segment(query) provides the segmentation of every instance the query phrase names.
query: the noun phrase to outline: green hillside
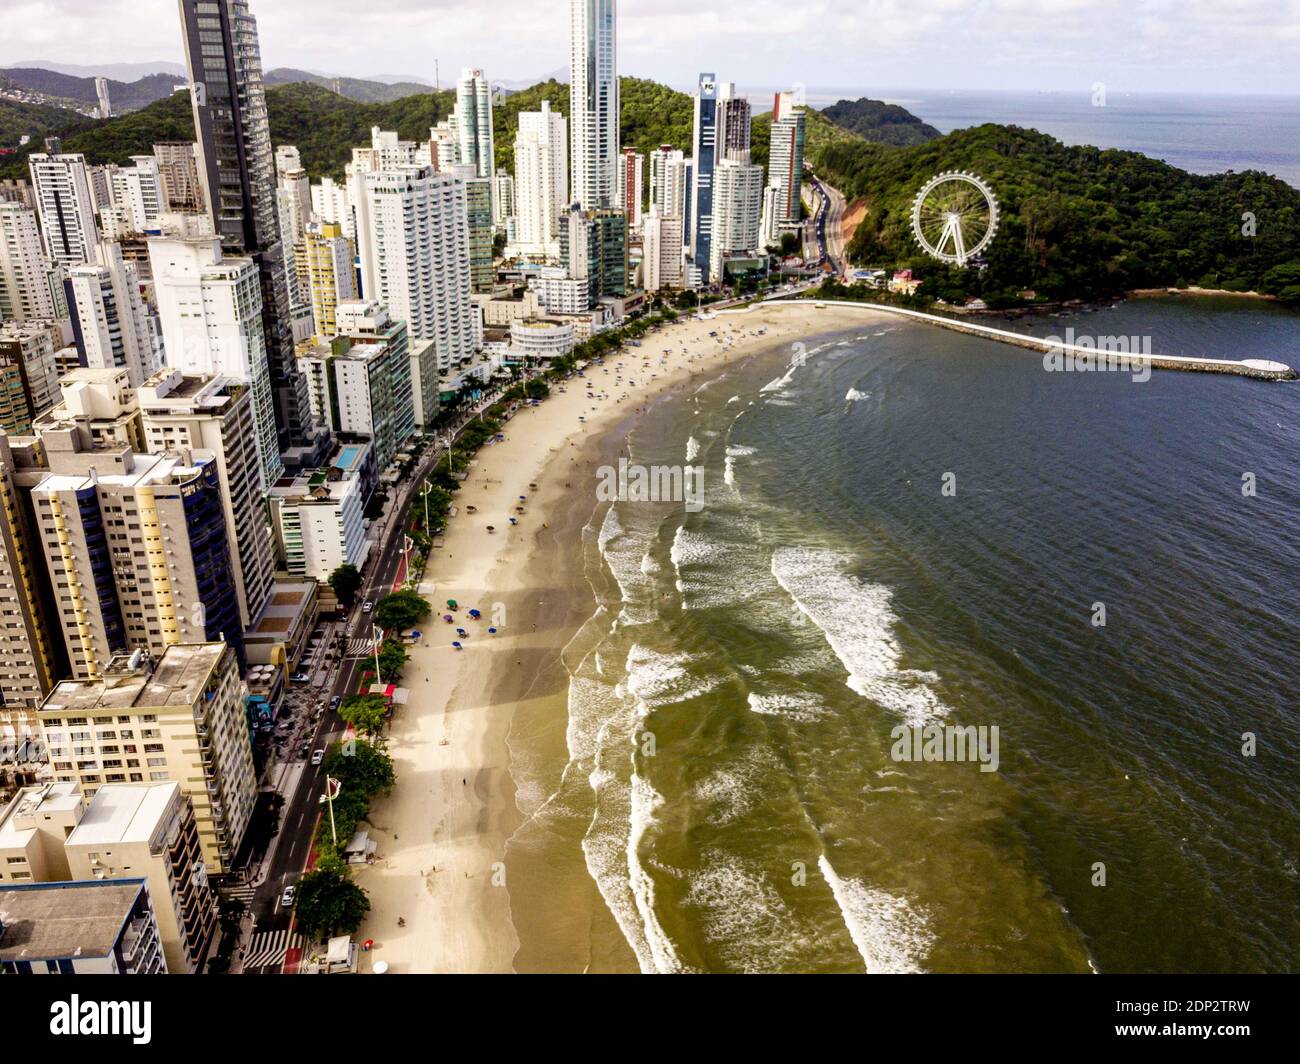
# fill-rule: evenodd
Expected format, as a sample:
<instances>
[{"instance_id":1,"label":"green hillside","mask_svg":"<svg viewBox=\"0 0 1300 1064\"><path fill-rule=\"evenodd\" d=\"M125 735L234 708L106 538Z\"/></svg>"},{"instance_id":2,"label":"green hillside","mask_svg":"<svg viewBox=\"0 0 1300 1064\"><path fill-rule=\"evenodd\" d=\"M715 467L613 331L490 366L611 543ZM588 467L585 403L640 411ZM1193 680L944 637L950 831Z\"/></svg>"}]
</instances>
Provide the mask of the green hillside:
<instances>
[{"instance_id":1,"label":"green hillside","mask_svg":"<svg viewBox=\"0 0 1300 1064\"><path fill-rule=\"evenodd\" d=\"M84 124L88 121L59 107L25 103L7 99L0 99L0 148L17 148L22 135L32 136L31 145L39 150L43 137L56 130L67 128L73 124ZM13 156L0 157L0 174L12 165ZM15 173L25 172L25 163L15 171Z\"/></svg>"},{"instance_id":2,"label":"green hillside","mask_svg":"<svg viewBox=\"0 0 1300 1064\"><path fill-rule=\"evenodd\" d=\"M940 132L900 106L864 97L857 100L842 100L822 110L820 114L842 128L868 141L903 146L922 144L940 137Z\"/></svg>"},{"instance_id":3,"label":"green hillside","mask_svg":"<svg viewBox=\"0 0 1300 1064\"><path fill-rule=\"evenodd\" d=\"M1300 284L1300 190L1259 172L1196 176L1135 152L1068 146L1034 130L990 124L951 133L919 147L899 148L856 141L821 145L809 154L809 165L852 200L864 196L869 210L848 251L854 263L883 265L915 263L928 279L927 292L951 298L978 293L997 305L1014 302L1020 289L1033 289L1040 298L1094 298L1143 287L1187 285L1278 293ZM931 176L945 170L969 170L982 176L996 191L1002 212L1000 231L987 253L987 270L950 270L919 255L910 231L910 206L917 189ZM1255 217L1255 237L1242 236L1244 211Z\"/></svg>"},{"instance_id":4,"label":"green hillside","mask_svg":"<svg viewBox=\"0 0 1300 1064\"><path fill-rule=\"evenodd\" d=\"M334 78L292 68L276 68L264 74L264 82L268 87L296 83L314 84L355 101L366 103L392 102L409 96L434 93L433 87L411 82L399 82L391 84L347 77Z\"/></svg>"}]
</instances>

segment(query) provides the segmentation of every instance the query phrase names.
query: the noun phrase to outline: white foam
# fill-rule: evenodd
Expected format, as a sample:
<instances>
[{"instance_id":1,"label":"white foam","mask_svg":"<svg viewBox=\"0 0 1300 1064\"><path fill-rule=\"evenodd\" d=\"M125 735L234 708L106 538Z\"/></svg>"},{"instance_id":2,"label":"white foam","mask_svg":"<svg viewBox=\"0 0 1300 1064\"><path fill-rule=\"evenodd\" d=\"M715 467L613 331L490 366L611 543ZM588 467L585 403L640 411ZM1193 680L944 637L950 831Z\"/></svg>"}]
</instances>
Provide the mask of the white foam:
<instances>
[{"instance_id":1,"label":"white foam","mask_svg":"<svg viewBox=\"0 0 1300 1064\"><path fill-rule=\"evenodd\" d=\"M914 910L907 900L867 886L859 880L840 878L823 853L818 860L819 867L833 894L847 929L869 973L898 974L919 973L923 971L922 962L934 944L934 936L927 926L923 915Z\"/></svg>"},{"instance_id":2,"label":"white foam","mask_svg":"<svg viewBox=\"0 0 1300 1064\"><path fill-rule=\"evenodd\" d=\"M687 464L692 463L699 457L701 446L698 440L692 435L687 442L685 460Z\"/></svg>"},{"instance_id":3,"label":"white foam","mask_svg":"<svg viewBox=\"0 0 1300 1064\"><path fill-rule=\"evenodd\" d=\"M850 387L844 399L849 402L855 402L864 400L869 398L869 393L865 393Z\"/></svg>"},{"instance_id":4,"label":"white foam","mask_svg":"<svg viewBox=\"0 0 1300 1064\"><path fill-rule=\"evenodd\" d=\"M751 690L746 697L750 708L756 714L783 718L801 723L807 723L823 718L825 714L819 702L811 697L785 693L761 693Z\"/></svg>"},{"instance_id":5,"label":"white foam","mask_svg":"<svg viewBox=\"0 0 1300 1064\"><path fill-rule=\"evenodd\" d=\"M639 854L641 841L654 821L656 812L662 807L664 800L645 778L634 772L631 780L628 842L626 851L629 888L632 892L641 921L654 973L680 973L687 970L678 957L667 934L660 923L655 910L655 894L653 880L641 862Z\"/></svg>"},{"instance_id":6,"label":"white foam","mask_svg":"<svg viewBox=\"0 0 1300 1064\"><path fill-rule=\"evenodd\" d=\"M929 685L939 681L935 673L900 669L901 651L893 630L898 618L891 608L892 592L882 585L864 583L844 571L851 559L830 551L783 547L773 552L771 572L802 612L819 628L849 674L846 684L853 690L898 714L913 727L948 714L948 709Z\"/></svg>"}]
</instances>

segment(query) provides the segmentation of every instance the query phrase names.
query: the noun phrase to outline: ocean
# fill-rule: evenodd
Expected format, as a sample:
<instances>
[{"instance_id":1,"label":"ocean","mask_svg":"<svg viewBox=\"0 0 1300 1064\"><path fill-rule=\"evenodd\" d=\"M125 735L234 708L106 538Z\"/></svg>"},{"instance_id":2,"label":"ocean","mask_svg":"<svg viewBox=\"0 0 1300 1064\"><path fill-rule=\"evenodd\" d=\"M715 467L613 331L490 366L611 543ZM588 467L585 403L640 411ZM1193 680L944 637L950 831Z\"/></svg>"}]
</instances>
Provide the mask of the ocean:
<instances>
[{"instance_id":1,"label":"ocean","mask_svg":"<svg viewBox=\"0 0 1300 1064\"><path fill-rule=\"evenodd\" d=\"M1300 96L1225 96L1107 92L1104 106L1094 106L1091 89L1077 93L818 88L810 86L805 92L809 105L821 109L840 99L866 96L898 104L944 133L989 122L1033 128L1070 145L1087 145L1137 151L1199 175L1235 170L1262 170L1300 188ZM768 90L748 94L757 110L771 109L772 95Z\"/></svg>"},{"instance_id":2,"label":"ocean","mask_svg":"<svg viewBox=\"0 0 1300 1064\"><path fill-rule=\"evenodd\" d=\"M1297 641L1300 623L1300 386L1191 374L1046 373L1036 354L914 323L864 317L862 328L740 362L693 391L656 404L626 441L631 463L704 468L701 503L619 502L598 507L585 533L586 572L599 606L569 662L567 764L558 790L530 814L539 844L581 859L642 972L1123 972L1284 971L1300 966L1300 823ZM1035 330L1149 335L1155 352L1295 357L1296 315L1255 301L1155 299L1033 324ZM900 760L900 727L997 728L996 762ZM588 370L601 383L646 371L640 350Z\"/></svg>"}]
</instances>

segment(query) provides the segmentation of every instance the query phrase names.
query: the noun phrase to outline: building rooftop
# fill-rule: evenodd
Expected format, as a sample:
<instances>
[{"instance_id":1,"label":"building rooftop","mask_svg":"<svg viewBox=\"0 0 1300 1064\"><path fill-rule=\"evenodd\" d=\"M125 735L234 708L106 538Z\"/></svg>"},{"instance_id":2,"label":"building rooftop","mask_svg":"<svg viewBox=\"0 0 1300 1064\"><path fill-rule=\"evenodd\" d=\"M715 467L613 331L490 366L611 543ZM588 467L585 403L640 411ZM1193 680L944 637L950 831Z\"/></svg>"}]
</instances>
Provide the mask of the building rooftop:
<instances>
[{"instance_id":1,"label":"building rooftop","mask_svg":"<svg viewBox=\"0 0 1300 1064\"><path fill-rule=\"evenodd\" d=\"M83 802L79 786L76 782L54 782L23 789L0 813L0 850L25 848L35 831L34 827L20 827L18 821L44 812L48 814L65 813L75 809Z\"/></svg>"},{"instance_id":2,"label":"building rooftop","mask_svg":"<svg viewBox=\"0 0 1300 1064\"><path fill-rule=\"evenodd\" d=\"M78 825L65 841L65 846L138 842L147 843L153 838L159 823L171 807L179 791L179 784L173 781L146 784L107 783L99 788Z\"/></svg>"},{"instance_id":3,"label":"building rooftop","mask_svg":"<svg viewBox=\"0 0 1300 1064\"><path fill-rule=\"evenodd\" d=\"M107 956L119 938L139 895L145 888L145 879L137 879L6 885L0 892L0 961L24 961Z\"/></svg>"},{"instance_id":4,"label":"building rooftop","mask_svg":"<svg viewBox=\"0 0 1300 1064\"><path fill-rule=\"evenodd\" d=\"M228 648L228 643L178 644L167 647L150 677L147 664L132 669L125 661L117 668L117 658L102 680L65 680L56 685L41 707L41 712L83 712L190 705L197 701L209 678Z\"/></svg>"}]
</instances>

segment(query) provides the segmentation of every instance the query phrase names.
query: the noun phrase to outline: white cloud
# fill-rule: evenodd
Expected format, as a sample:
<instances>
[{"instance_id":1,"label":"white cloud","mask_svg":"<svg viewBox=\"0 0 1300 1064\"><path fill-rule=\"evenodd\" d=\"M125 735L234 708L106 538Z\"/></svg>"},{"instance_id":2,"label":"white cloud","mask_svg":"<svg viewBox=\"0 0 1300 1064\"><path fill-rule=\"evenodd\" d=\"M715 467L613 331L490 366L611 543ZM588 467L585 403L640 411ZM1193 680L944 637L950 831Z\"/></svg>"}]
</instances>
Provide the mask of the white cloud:
<instances>
[{"instance_id":1,"label":"white cloud","mask_svg":"<svg viewBox=\"0 0 1300 1064\"><path fill-rule=\"evenodd\" d=\"M1293 56L1300 33L1300 0L932 0L806 0L623 0L620 12L621 69L683 86L701 69L750 86L794 83L849 87L1073 88L1100 79L1124 90L1300 92ZM481 65L493 76L516 81L567 66L568 0L254 0L266 66L293 66L357 76L388 72L433 78L436 59L444 85L462 65ZM39 58L70 63L178 61L182 53L176 0L5 0L5 36L0 42L0 64Z\"/></svg>"}]
</instances>

